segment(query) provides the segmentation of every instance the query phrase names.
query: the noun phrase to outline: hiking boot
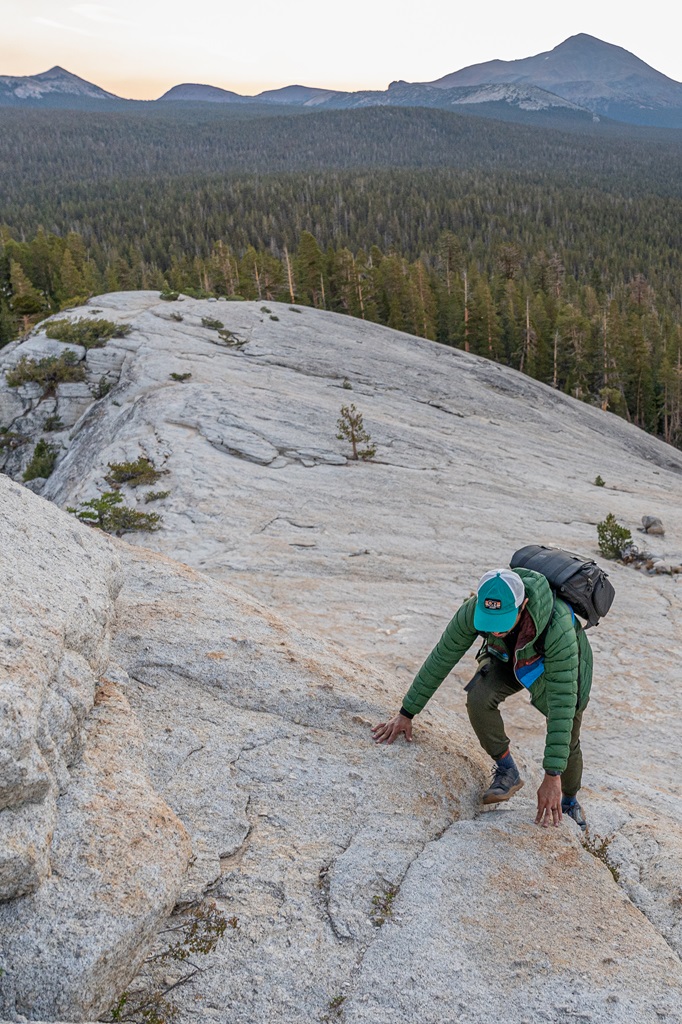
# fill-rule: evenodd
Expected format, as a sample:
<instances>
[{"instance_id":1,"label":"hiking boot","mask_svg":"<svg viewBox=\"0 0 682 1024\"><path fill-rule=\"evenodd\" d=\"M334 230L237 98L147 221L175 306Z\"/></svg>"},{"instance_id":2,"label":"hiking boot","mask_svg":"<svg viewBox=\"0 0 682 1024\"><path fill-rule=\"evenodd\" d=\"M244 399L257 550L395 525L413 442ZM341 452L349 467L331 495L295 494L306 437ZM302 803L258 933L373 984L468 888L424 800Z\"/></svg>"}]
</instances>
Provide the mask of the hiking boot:
<instances>
[{"instance_id":1,"label":"hiking boot","mask_svg":"<svg viewBox=\"0 0 682 1024\"><path fill-rule=\"evenodd\" d=\"M524 781L520 777L517 766L513 764L507 767L496 764L493 769L491 785L482 795L482 804L491 804L506 801L524 785Z\"/></svg>"},{"instance_id":2,"label":"hiking boot","mask_svg":"<svg viewBox=\"0 0 682 1024\"><path fill-rule=\"evenodd\" d=\"M562 806L561 804L562 813L573 819L583 832L587 830L587 823L582 810L581 806L575 797L562 796Z\"/></svg>"}]
</instances>

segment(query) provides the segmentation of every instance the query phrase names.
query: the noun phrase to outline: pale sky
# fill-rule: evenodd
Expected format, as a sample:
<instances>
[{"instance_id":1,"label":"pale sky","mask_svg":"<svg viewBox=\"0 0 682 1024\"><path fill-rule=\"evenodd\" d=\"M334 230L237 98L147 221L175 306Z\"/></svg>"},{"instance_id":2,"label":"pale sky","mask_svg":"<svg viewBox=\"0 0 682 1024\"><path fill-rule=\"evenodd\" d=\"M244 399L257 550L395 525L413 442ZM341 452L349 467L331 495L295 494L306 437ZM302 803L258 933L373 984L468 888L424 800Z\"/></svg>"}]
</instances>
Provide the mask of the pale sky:
<instances>
[{"instance_id":1,"label":"pale sky","mask_svg":"<svg viewBox=\"0 0 682 1024\"><path fill-rule=\"evenodd\" d=\"M173 85L188 82L209 84L247 94L295 83L344 90L367 88L385 89L391 80L430 81L468 65L498 58L510 60L549 50L569 36L583 31L625 48L676 81L682 81L681 12L670 0L574 0L570 3L549 3L545 0L490 0L456 3L448 0L263 0L116 0L110 5L69 0L0 0L2 35L0 42L0 75L32 75L58 65L120 96L138 99L156 98Z\"/></svg>"}]
</instances>

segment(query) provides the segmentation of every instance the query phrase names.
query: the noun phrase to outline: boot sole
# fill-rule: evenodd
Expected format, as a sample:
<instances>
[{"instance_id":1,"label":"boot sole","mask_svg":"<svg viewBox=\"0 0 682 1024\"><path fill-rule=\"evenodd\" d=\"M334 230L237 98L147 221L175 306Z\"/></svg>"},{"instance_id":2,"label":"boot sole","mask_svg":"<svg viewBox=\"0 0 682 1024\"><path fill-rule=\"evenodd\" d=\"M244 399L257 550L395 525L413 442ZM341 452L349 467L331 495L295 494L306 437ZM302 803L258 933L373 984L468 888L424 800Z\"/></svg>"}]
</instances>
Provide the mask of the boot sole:
<instances>
[{"instance_id":1,"label":"boot sole","mask_svg":"<svg viewBox=\"0 0 682 1024\"><path fill-rule=\"evenodd\" d=\"M520 780L515 786L511 787L509 791L505 794L498 795L494 793L484 795L482 801L484 805L488 805L501 802L506 802L519 790L525 785L524 780Z\"/></svg>"}]
</instances>

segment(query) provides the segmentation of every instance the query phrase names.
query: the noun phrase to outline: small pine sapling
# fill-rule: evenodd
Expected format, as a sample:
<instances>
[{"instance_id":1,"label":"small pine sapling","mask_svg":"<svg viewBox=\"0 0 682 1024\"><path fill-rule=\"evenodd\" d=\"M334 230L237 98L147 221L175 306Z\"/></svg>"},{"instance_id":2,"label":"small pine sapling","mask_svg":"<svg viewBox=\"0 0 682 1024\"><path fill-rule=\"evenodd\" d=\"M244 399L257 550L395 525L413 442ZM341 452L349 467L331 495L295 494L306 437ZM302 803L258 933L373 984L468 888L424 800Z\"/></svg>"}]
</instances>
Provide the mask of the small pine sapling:
<instances>
[{"instance_id":1,"label":"small pine sapling","mask_svg":"<svg viewBox=\"0 0 682 1024\"><path fill-rule=\"evenodd\" d=\"M108 379L106 375L102 375L96 385L91 388L93 396L96 400L106 397L112 389L114 385L114 382Z\"/></svg>"},{"instance_id":2,"label":"small pine sapling","mask_svg":"<svg viewBox=\"0 0 682 1024\"><path fill-rule=\"evenodd\" d=\"M44 422L43 427L43 432L56 432L61 431L64 427L63 420L62 422L60 415L54 414L47 417Z\"/></svg>"},{"instance_id":3,"label":"small pine sapling","mask_svg":"<svg viewBox=\"0 0 682 1024\"><path fill-rule=\"evenodd\" d=\"M362 414L357 409L354 403L349 406L345 405L341 406L341 413L337 423L337 439L350 441L352 449L351 459L356 460L360 459L371 460L376 454L376 446L371 444L371 437L364 427ZM368 444L367 448L359 449L358 444Z\"/></svg>"},{"instance_id":4,"label":"small pine sapling","mask_svg":"<svg viewBox=\"0 0 682 1024\"><path fill-rule=\"evenodd\" d=\"M611 559L621 558L622 552L632 539L631 531L617 522L613 514L609 513L604 520L597 524L597 531L598 543L601 554L605 557Z\"/></svg>"},{"instance_id":5,"label":"small pine sapling","mask_svg":"<svg viewBox=\"0 0 682 1024\"><path fill-rule=\"evenodd\" d=\"M122 495L117 491L103 492L99 497L81 503L79 507L67 507L68 512L75 515L81 522L117 536L133 531L152 532L160 528L161 516L156 513L142 513L124 504Z\"/></svg>"}]
</instances>

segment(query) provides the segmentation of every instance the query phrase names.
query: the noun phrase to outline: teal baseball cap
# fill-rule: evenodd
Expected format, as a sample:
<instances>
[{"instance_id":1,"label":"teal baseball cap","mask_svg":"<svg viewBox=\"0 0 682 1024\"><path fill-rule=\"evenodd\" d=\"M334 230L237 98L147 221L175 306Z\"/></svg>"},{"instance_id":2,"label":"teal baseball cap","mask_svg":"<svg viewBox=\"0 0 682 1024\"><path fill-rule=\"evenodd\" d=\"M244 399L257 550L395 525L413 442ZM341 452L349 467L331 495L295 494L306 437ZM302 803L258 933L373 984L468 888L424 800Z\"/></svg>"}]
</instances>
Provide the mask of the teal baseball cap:
<instances>
[{"instance_id":1,"label":"teal baseball cap","mask_svg":"<svg viewBox=\"0 0 682 1024\"><path fill-rule=\"evenodd\" d=\"M481 577L477 589L477 599L474 615L474 626L480 633L505 633L512 629L516 621L520 607L525 597L525 589L521 578L509 569L500 569L488 572Z\"/></svg>"}]
</instances>

